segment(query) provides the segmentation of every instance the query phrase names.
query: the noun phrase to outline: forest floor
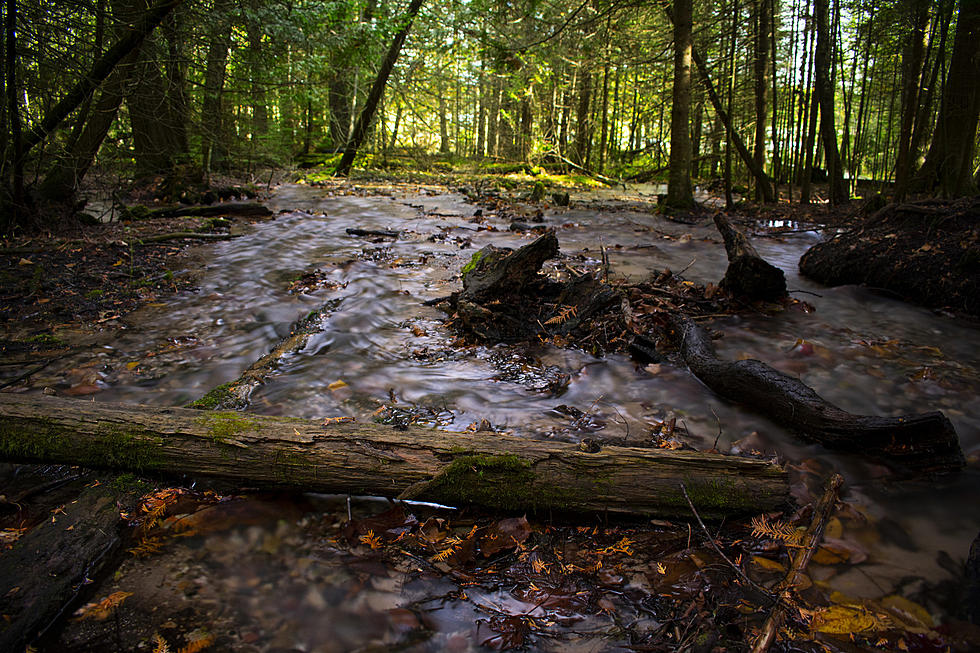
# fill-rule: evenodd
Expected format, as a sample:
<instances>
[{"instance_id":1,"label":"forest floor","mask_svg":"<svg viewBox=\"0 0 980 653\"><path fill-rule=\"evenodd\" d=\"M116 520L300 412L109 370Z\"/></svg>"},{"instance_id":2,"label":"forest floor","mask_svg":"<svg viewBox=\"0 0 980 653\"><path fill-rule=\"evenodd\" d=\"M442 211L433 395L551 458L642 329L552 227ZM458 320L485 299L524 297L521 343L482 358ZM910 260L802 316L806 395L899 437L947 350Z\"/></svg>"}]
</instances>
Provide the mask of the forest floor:
<instances>
[{"instance_id":1,"label":"forest floor","mask_svg":"<svg viewBox=\"0 0 980 653\"><path fill-rule=\"evenodd\" d=\"M696 522L554 524L468 512L453 516L435 509L394 507L379 513L375 506L310 505L305 498L238 493L226 488L205 491L156 485L131 515L127 540L131 553L76 617L42 642L42 650L178 650L288 650L300 639L323 642L328 636L302 613L328 614L331 622L349 622L326 650L449 650L545 648L556 650L747 651L769 615L781 610L786 620L774 650L972 650L980 641L980 630L956 619L937 623L922 606L896 595L877 601L831 597L807 579L792 601L777 607L770 592L787 573L797 545L793 534L807 529L813 506L753 523L730 524L714 536L698 530ZM256 218L232 218L229 223L200 218L155 218L68 228L2 242L0 252L0 384L16 392L37 371L80 343L111 342L129 312L194 288L212 245L192 238L144 243L147 238L182 232L237 235L248 232ZM533 229L537 212L550 203L529 201L535 178L495 180L487 177L421 182L372 177L340 182L313 176L310 181L338 194L389 194L393 189L459 192L523 228ZM6 548L71 498L65 492L34 495L32 489L49 481L6 467L0 526ZM742 204L735 213L740 223L775 234L815 228L846 228L863 219L856 210L783 203L769 208ZM830 541L817 554L824 565L863 555L838 537L848 524L864 518L844 507L830 523ZM795 493L808 504L819 498L827 469L794 471ZM610 194L597 200L602 206L657 212L656 194ZM95 380L69 377L50 393L77 396L98 391ZM153 567L138 562L188 534L202 538L196 545L170 551ZM476 609L455 616L434 606L468 599ZM260 606L247 589L285 598L282 606ZM238 539L208 540L208 533L243 528ZM231 597L238 602L237 620L218 607ZM469 635L452 624L475 619L477 626ZM80 489L96 477L87 474L64 487ZM130 600L122 588L136 584L144 592ZM696 215L671 216L681 222L713 212L705 207ZM665 426L663 446L671 446L673 423ZM392 591L417 600L393 604ZM365 645L362 632L378 628L377 636ZM269 563L270 552L288 557L288 562ZM64 468L50 473L68 478L78 473ZM161 613L175 616L158 624ZM330 518L312 518L314 509Z\"/></svg>"}]
</instances>

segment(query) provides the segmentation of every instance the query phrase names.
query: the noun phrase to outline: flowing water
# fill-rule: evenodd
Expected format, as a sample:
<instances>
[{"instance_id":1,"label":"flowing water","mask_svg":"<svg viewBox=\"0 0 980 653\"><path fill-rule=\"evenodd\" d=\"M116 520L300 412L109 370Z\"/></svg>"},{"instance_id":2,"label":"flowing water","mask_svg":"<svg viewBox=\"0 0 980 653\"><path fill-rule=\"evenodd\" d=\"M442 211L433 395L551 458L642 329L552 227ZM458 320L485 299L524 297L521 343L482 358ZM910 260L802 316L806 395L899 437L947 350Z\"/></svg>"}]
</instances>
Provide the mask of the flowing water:
<instances>
[{"instance_id":1,"label":"flowing water","mask_svg":"<svg viewBox=\"0 0 980 653\"><path fill-rule=\"evenodd\" d=\"M816 310L721 318L711 326L725 335L718 343L719 356L758 358L799 377L827 399L854 413L895 415L941 408L955 425L970 463L966 472L934 483L894 482L874 463L802 443L778 426L716 397L685 371L665 365L643 367L620 355L601 357L543 346L532 349L456 347L439 311L421 304L459 288L458 273L474 251L487 244L517 248L532 238L507 231L508 223L488 212L484 220L499 230L483 230L463 196L398 190L382 196L339 195L318 187L284 186L268 204L280 214L245 236L210 247L199 290L132 314L122 335L90 359L104 366L97 400L180 405L233 378L288 333L290 325L313 309L328 305L321 332L282 364L252 398L253 412L311 417L350 415L366 421L382 405L403 407L417 418L453 431L483 420L520 435L574 440L587 436L630 443L645 443L664 420L676 417L690 444L703 449L754 449L776 453L804 478L811 472L842 471L848 483L847 498L864 520L849 521L847 537L869 555L865 563L824 573L831 586L853 596L877 596L954 581L980 525L980 401L980 333L978 327L854 287L824 288L798 276L797 260L821 236L811 231L754 239L761 256L785 270L789 288ZM625 203L611 211L607 199L581 197L569 209L546 212L546 222L557 229L562 252L571 257L548 267L558 277L565 264L595 266L602 246L607 249L614 274L638 280L667 266L701 283L721 279L728 261L710 219L700 224L674 223ZM379 576L363 599L391 610L424 592L439 596L439 586L385 585ZM433 612L447 634L476 613L455 601ZM244 544L219 538L207 544L232 570ZM334 579L323 597L300 601L311 620L345 581ZM395 240L347 235L350 228L401 231ZM291 280L319 269L317 287L290 293ZM568 375L567 390L559 396L545 387L558 374ZM249 531L245 537L287 540L295 535ZM335 571L342 563L320 552L317 563ZM314 642L320 637L308 617L298 617ZM472 594L474 602L504 599ZM574 419L560 405L581 410Z\"/></svg>"}]
</instances>

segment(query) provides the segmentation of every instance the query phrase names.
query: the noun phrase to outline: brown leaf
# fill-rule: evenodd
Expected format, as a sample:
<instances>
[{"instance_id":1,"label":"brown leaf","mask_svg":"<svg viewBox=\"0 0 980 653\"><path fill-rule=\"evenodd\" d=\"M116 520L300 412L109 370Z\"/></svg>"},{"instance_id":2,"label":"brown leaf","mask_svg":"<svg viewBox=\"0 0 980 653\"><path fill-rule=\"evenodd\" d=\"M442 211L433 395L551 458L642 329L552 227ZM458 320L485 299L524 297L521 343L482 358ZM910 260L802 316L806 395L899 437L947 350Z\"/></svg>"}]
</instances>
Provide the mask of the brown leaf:
<instances>
[{"instance_id":1,"label":"brown leaf","mask_svg":"<svg viewBox=\"0 0 980 653\"><path fill-rule=\"evenodd\" d=\"M488 528L481 540L481 551L484 556L488 557L506 549L514 548L526 540L531 531L526 517L499 520Z\"/></svg>"}]
</instances>

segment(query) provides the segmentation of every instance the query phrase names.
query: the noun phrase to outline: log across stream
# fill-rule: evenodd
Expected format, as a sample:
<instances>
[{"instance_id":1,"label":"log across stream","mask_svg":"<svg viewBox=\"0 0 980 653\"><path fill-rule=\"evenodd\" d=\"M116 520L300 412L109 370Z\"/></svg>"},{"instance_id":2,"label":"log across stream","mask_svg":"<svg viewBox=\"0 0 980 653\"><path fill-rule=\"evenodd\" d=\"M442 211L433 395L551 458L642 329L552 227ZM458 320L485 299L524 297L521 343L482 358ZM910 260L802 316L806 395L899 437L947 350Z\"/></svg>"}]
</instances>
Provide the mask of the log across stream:
<instances>
[{"instance_id":1,"label":"log across stream","mask_svg":"<svg viewBox=\"0 0 980 653\"><path fill-rule=\"evenodd\" d=\"M614 446L583 448L572 444L530 440L492 433L457 433L330 420L308 420L250 415L233 412L105 404L67 399L0 395L0 453L5 460L73 464L128 472L218 477L246 486L395 497L410 494L412 498L458 505L479 505L485 508L537 512L600 512L681 517L690 513L680 486L685 484L700 513L710 518L770 511L784 506L788 496L785 471L765 461L703 453Z\"/></svg>"}]
</instances>

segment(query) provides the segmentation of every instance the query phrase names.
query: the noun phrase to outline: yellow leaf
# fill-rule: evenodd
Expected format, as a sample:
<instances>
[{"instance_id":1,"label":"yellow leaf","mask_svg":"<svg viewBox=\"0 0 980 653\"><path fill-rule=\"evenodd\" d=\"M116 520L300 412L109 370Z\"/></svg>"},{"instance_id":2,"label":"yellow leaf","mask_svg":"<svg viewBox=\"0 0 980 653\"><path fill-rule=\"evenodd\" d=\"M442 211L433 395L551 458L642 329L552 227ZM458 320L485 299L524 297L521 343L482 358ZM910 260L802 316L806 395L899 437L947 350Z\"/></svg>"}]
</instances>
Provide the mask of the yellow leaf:
<instances>
[{"instance_id":1,"label":"yellow leaf","mask_svg":"<svg viewBox=\"0 0 980 653\"><path fill-rule=\"evenodd\" d=\"M32 261L26 258L21 258L18 263L18 265L33 265Z\"/></svg>"},{"instance_id":2,"label":"yellow leaf","mask_svg":"<svg viewBox=\"0 0 980 653\"><path fill-rule=\"evenodd\" d=\"M752 563L766 570L771 571L785 573L786 571L786 567L780 563L761 556L752 556Z\"/></svg>"},{"instance_id":3,"label":"yellow leaf","mask_svg":"<svg viewBox=\"0 0 980 653\"><path fill-rule=\"evenodd\" d=\"M170 648L166 641L159 633L155 633L152 639L155 643L153 653L170 653Z\"/></svg>"},{"instance_id":4,"label":"yellow leaf","mask_svg":"<svg viewBox=\"0 0 980 653\"><path fill-rule=\"evenodd\" d=\"M333 382L328 385L328 389L332 391L336 391L337 390L348 386L348 384L342 380L338 380Z\"/></svg>"},{"instance_id":5,"label":"yellow leaf","mask_svg":"<svg viewBox=\"0 0 980 653\"><path fill-rule=\"evenodd\" d=\"M133 361L126 363L126 368L130 370L131 370L139 366L139 362L137 361Z\"/></svg>"},{"instance_id":6,"label":"yellow leaf","mask_svg":"<svg viewBox=\"0 0 980 653\"><path fill-rule=\"evenodd\" d=\"M814 614L811 624L811 629L815 632L819 632L831 634L848 635L852 633L871 632L886 630L888 626L875 614L861 607L838 605L833 605Z\"/></svg>"},{"instance_id":7,"label":"yellow leaf","mask_svg":"<svg viewBox=\"0 0 980 653\"><path fill-rule=\"evenodd\" d=\"M179 649L178 653L197 653L211 647L216 640L215 636L212 634L204 634L204 635L190 641L188 645Z\"/></svg>"},{"instance_id":8,"label":"yellow leaf","mask_svg":"<svg viewBox=\"0 0 980 653\"><path fill-rule=\"evenodd\" d=\"M113 267L117 267L123 265L124 262L123 259L119 259L118 261L113 264Z\"/></svg>"},{"instance_id":9,"label":"yellow leaf","mask_svg":"<svg viewBox=\"0 0 980 653\"><path fill-rule=\"evenodd\" d=\"M924 607L900 595L890 595L880 600L881 605L895 618L905 626L905 630L916 632L924 632L932 628L935 624L933 617Z\"/></svg>"},{"instance_id":10,"label":"yellow leaf","mask_svg":"<svg viewBox=\"0 0 980 653\"><path fill-rule=\"evenodd\" d=\"M824 534L827 537L838 539L843 535L843 525L839 518L833 516L827 523Z\"/></svg>"},{"instance_id":11,"label":"yellow leaf","mask_svg":"<svg viewBox=\"0 0 980 653\"><path fill-rule=\"evenodd\" d=\"M657 570L659 574L664 575L667 573L667 569L665 565L659 562L657 564Z\"/></svg>"}]
</instances>

